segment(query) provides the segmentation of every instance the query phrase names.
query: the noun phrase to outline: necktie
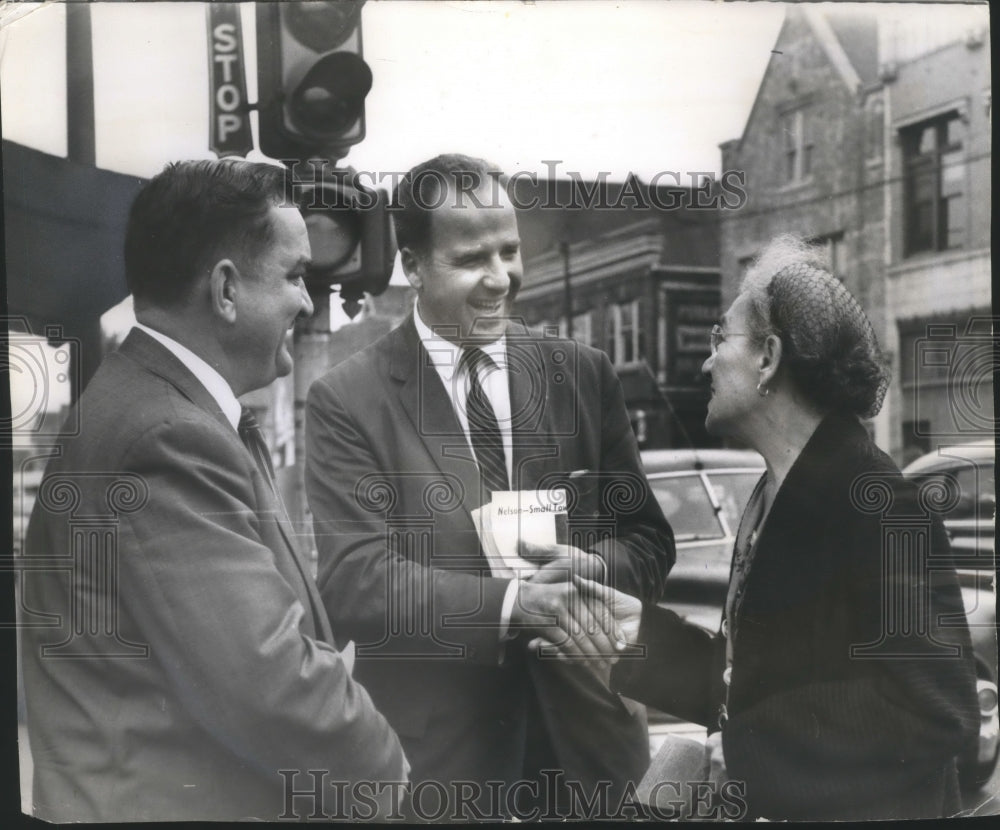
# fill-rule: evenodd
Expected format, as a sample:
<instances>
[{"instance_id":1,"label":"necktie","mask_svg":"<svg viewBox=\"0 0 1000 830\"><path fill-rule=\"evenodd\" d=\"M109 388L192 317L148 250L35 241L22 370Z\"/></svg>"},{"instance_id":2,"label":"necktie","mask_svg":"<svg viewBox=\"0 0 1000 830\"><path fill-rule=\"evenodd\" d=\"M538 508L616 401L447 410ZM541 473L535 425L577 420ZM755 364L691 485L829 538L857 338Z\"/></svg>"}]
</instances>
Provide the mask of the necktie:
<instances>
[{"instance_id":1,"label":"necktie","mask_svg":"<svg viewBox=\"0 0 1000 830\"><path fill-rule=\"evenodd\" d=\"M479 369L484 366L495 368L493 360L479 348L468 347L463 349L459 364L459 370L466 369L469 380L469 390L466 402L466 411L471 442L480 471L483 487L490 492L509 490L508 476L502 437L494 410L479 380Z\"/></svg>"},{"instance_id":2,"label":"necktie","mask_svg":"<svg viewBox=\"0 0 1000 830\"><path fill-rule=\"evenodd\" d=\"M245 445L250 452L262 475L268 482L272 490L276 493L275 474L271 458L260 427L251 409L244 406L241 410L241 415L238 427L239 435Z\"/></svg>"}]
</instances>

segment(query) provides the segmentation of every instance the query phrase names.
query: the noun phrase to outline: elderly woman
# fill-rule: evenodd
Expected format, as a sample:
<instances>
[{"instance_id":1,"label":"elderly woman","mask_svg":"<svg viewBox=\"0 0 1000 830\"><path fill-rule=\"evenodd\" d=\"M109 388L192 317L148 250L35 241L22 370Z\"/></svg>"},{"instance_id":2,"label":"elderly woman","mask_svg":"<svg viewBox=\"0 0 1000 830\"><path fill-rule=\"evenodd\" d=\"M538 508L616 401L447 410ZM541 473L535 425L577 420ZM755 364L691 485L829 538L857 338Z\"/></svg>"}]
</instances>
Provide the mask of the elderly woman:
<instances>
[{"instance_id":1,"label":"elderly woman","mask_svg":"<svg viewBox=\"0 0 1000 830\"><path fill-rule=\"evenodd\" d=\"M638 639L647 648L645 660L620 660L612 675L612 685L623 693L709 728L728 777L739 786L750 818L822 820L911 818L944 816L959 810L955 757L978 730L973 654L946 534L932 507L873 443L859 419L877 414L889 382L871 325L855 298L797 241L783 237L772 244L746 276L737 298L711 333L711 355L703 366L713 389L705 424L711 433L751 446L765 458L766 470L748 503L739 528L721 630L713 637L663 607L642 608ZM627 628L629 611L638 620L637 602L618 595L618 614Z\"/></svg>"}]
</instances>

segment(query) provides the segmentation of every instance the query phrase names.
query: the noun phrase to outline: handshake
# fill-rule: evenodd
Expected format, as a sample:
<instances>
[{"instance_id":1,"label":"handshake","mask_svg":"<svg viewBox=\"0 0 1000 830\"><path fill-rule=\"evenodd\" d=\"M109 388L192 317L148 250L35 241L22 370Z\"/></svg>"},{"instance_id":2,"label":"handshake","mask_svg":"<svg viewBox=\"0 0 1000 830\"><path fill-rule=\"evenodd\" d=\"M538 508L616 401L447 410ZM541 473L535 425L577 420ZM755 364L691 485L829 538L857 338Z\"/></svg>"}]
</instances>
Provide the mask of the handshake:
<instances>
[{"instance_id":1,"label":"handshake","mask_svg":"<svg viewBox=\"0 0 1000 830\"><path fill-rule=\"evenodd\" d=\"M519 581L517 594L510 618L510 632L525 631L532 636L528 646L542 658L587 660L593 662L594 668L604 670L618 660L629 644L637 640L642 605L640 600L602 584L606 576L606 565L600 557L569 545L522 542L519 551L521 558L539 565L539 569Z\"/></svg>"}]
</instances>

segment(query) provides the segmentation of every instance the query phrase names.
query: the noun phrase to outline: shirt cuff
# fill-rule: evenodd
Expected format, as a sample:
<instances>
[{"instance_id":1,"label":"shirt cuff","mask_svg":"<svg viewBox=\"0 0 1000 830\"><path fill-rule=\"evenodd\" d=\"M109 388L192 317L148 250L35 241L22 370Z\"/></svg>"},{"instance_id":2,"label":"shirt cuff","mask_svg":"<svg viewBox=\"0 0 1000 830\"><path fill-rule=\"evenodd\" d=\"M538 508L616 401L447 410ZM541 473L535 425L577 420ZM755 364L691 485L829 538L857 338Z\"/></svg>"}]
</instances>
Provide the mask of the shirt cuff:
<instances>
[{"instance_id":1,"label":"shirt cuff","mask_svg":"<svg viewBox=\"0 0 1000 830\"><path fill-rule=\"evenodd\" d=\"M514 638L516 634L513 634L509 631L510 621L514 605L516 601L520 583L520 579L514 578L508 584L504 597L501 609L501 613L499 629L499 639L502 643Z\"/></svg>"}]
</instances>

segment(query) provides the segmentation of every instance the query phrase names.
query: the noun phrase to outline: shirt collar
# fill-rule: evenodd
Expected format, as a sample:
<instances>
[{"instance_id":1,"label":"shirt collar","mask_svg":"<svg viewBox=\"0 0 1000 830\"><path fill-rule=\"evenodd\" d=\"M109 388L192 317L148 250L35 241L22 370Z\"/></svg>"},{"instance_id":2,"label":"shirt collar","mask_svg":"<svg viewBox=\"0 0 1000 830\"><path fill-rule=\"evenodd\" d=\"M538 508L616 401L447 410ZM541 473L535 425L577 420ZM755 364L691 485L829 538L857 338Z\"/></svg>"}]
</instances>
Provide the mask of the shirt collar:
<instances>
[{"instance_id":1,"label":"shirt collar","mask_svg":"<svg viewBox=\"0 0 1000 830\"><path fill-rule=\"evenodd\" d=\"M421 318L418 300L414 312L414 321L418 335L434 366L446 384L450 383L457 369L462 347L436 334ZM477 345L483 352L491 357L497 367L506 369L506 334L494 341Z\"/></svg>"},{"instance_id":2,"label":"shirt collar","mask_svg":"<svg viewBox=\"0 0 1000 830\"><path fill-rule=\"evenodd\" d=\"M238 428L241 412L241 406L228 383L213 367L189 349L172 338L141 323L134 323L135 327L156 340L172 353L196 378L214 398L223 413L234 429Z\"/></svg>"}]
</instances>

